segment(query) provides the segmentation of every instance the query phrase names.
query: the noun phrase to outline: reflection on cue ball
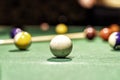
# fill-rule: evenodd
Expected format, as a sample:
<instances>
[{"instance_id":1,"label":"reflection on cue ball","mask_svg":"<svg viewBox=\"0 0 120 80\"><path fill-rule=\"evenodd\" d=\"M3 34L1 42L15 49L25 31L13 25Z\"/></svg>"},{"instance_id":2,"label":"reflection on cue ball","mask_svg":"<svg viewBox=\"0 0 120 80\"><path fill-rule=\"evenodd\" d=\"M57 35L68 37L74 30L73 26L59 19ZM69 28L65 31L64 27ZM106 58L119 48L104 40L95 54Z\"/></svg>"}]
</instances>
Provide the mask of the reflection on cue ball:
<instances>
[{"instance_id":1,"label":"reflection on cue ball","mask_svg":"<svg viewBox=\"0 0 120 80\"><path fill-rule=\"evenodd\" d=\"M50 43L50 49L53 55L59 58L63 58L67 56L71 53L72 49L72 43L71 39L64 35L58 35L52 39Z\"/></svg>"}]
</instances>

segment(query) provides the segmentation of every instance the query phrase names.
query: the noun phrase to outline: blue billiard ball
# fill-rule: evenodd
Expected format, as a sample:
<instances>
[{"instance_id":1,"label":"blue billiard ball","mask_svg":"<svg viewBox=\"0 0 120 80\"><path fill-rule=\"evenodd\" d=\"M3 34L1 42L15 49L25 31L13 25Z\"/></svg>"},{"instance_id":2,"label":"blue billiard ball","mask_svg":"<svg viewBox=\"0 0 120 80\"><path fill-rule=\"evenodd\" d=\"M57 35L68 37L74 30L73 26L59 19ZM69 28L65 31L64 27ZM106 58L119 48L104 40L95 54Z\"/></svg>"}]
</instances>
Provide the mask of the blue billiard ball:
<instances>
[{"instance_id":1,"label":"blue billiard ball","mask_svg":"<svg viewBox=\"0 0 120 80\"><path fill-rule=\"evenodd\" d=\"M10 37L13 38L14 38L14 36L18 33L23 31L19 28L13 28L10 33Z\"/></svg>"},{"instance_id":2,"label":"blue billiard ball","mask_svg":"<svg viewBox=\"0 0 120 80\"><path fill-rule=\"evenodd\" d=\"M120 50L120 32L113 32L110 36L108 40L109 43L111 47L113 47L114 50Z\"/></svg>"}]
</instances>

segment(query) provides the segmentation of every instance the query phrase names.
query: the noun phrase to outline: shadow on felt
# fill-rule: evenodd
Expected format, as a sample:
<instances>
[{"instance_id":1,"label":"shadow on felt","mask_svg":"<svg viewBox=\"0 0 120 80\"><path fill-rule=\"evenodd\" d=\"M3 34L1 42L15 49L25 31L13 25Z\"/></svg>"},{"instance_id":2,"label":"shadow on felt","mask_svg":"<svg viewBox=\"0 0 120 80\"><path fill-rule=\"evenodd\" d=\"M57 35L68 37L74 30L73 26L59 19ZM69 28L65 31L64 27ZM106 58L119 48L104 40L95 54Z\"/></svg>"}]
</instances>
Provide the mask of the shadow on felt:
<instances>
[{"instance_id":1,"label":"shadow on felt","mask_svg":"<svg viewBox=\"0 0 120 80\"><path fill-rule=\"evenodd\" d=\"M18 49L12 49L14 50L9 50L9 52L25 52L30 50L27 49L20 49L22 50Z\"/></svg>"},{"instance_id":2,"label":"shadow on felt","mask_svg":"<svg viewBox=\"0 0 120 80\"><path fill-rule=\"evenodd\" d=\"M68 57L62 58L52 57L48 59L47 60L47 61L52 62L67 62L72 61L72 58Z\"/></svg>"},{"instance_id":3,"label":"shadow on felt","mask_svg":"<svg viewBox=\"0 0 120 80\"><path fill-rule=\"evenodd\" d=\"M120 49L114 50L115 49L111 49L112 52L120 52Z\"/></svg>"}]
</instances>

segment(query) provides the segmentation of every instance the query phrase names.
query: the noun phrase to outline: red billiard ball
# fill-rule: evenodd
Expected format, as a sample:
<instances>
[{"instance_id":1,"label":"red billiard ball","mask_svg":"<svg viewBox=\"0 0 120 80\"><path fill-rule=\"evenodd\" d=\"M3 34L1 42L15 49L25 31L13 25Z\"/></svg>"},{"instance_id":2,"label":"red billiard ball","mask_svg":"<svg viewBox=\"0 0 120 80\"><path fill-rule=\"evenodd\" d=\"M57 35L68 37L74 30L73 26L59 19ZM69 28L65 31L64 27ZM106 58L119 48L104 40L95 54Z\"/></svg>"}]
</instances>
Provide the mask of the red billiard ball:
<instances>
[{"instance_id":1,"label":"red billiard ball","mask_svg":"<svg viewBox=\"0 0 120 80\"><path fill-rule=\"evenodd\" d=\"M94 39L96 36L96 32L95 28L91 27L87 27L84 31L85 35L86 38L90 40Z\"/></svg>"},{"instance_id":2,"label":"red billiard ball","mask_svg":"<svg viewBox=\"0 0 120 80\"><path fill-rule=\"evenodd\" d=\"M120 28L118 24L113 24L109 26L111 27L110 28L113 34L114 31L115 32L119 32L120 30Z\"/></svg>"},{"instance_id":3,"label":"red billiard ball","mask_svg":"<svg viewBox=\"0 0 120 80\"><path fill-rule=\"evenodd\" d=\"M106 27L102 29L99 33L99 35L103 40L108 41L108 39L110 35L112 32L110 28L108 28Z\"/></svg>"}]
</instances>

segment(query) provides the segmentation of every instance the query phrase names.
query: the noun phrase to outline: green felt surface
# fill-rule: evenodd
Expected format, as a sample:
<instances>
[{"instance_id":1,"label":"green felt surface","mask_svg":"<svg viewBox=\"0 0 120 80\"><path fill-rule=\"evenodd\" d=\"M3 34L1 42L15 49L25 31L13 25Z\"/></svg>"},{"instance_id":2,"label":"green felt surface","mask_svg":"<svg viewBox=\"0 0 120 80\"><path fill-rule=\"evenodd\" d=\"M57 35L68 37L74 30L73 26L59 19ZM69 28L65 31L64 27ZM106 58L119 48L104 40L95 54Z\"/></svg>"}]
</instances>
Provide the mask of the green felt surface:
<instances>
[{"instance_id":1,"label":"green felt surface","mask_svg":"<svg viewBox=\"0 0 120 80\"><path fill-rule=\"evenodd\" d=\"M50 51L49 46L49 42L45 42L33 43L32 44L28 50L24 51L20 51L13 45L15 44L7 45L0 45L0 80L119 80L120 78L119 73L120 75L120 53L119 51L115 51L111 48L107 42L103 42L98 36L95 40L91 41L89 41L85 39L76 40L72 40L73 44L73 49L71 53L67 58L63 59L59 59L54 57ZM39 34L33 33L34 34L38 35Z\"/></svg>"}]
</instances>

